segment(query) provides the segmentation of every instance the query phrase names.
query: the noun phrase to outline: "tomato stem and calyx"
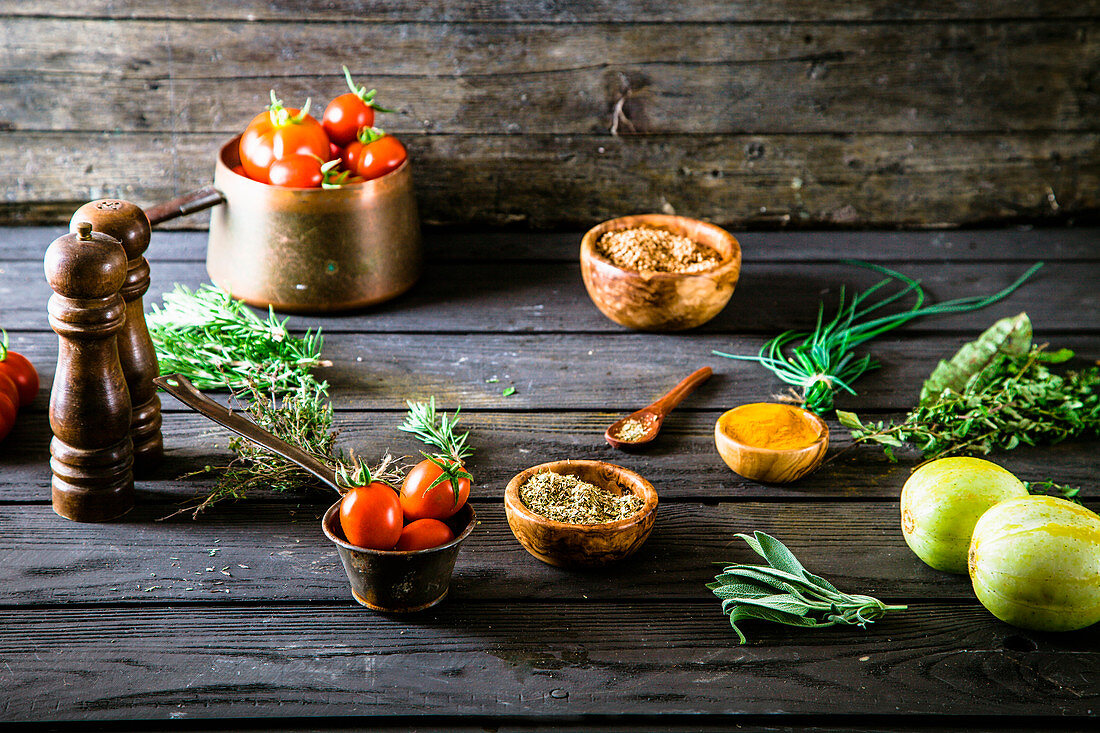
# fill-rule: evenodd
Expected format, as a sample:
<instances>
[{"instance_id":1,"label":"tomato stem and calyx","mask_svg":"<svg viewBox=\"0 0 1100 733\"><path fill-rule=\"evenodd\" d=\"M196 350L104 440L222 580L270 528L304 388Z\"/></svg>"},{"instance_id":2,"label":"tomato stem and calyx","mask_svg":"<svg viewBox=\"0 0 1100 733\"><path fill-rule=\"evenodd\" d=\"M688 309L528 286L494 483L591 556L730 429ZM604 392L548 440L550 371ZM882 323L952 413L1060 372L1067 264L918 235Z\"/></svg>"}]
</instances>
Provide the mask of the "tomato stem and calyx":
<instances>
[{"instance_id":1,"label":"tomato stem and calyx","mask_svg":"<svg viewBox=\"0 0 1100 733\"><path fill-rule=\"evenodd\" d=\"M0 329L0 335L3 335L0 339L0 362L6 361L9 348L8 334L5 330Z\"/></svg>"},{"instance_id":2,"label":"tomato stem and calyx","mask_svg":"<svg viewBox=\"0 0 1100 733\"><path fill-rule=\"evenodd\" d=\"M329 189L339 188L345 185L360 183L364 181L362 177L352 176L350 171L344 170L337 170L341 162L338 158L324 163L321 165L322 179L321 187Z\"/></svg>"},{"instance_id":3,"label":"tomato stem and calyx","mask_svg":"<svg viewBox=\"0 0 1100 733\"><path fill-rule=\"evenodd\" d=\"M277 97L273 88L270 92L271 104L267 106L269 113L272 125L276 127L284 127L288 125L302 123L307 116L311 103L311 98L307 98L306 102L296 115L291 115L290 112Z\"/></svg>"},{"instance_id":4,"label":"tomato stem and calyx","mask_svg":"<svg viewBox=\"0 0 1100 733\"><path fill-rule=\"evenodd\" d=\"M383 129L371 126L373 127L364 127L360 129L357 135L357 139L361 144L366 145L376 141L384 137L388 134Z\"/></svg>"},{"instance_id":5,"label":"tomato stem and calyx","mask_svg":"<svg viewBox=\"0 0 1100 733\"><path fill-rule=\"evenodd\" d=\"M428 489L434 488L445 482L449 482L454 499L454 506L458 505L460 497L458 483L461 478L472 482L473 478L471 474L466 471L463 464L449 456L441 454L429 454L422 451L422 455L433 464L440 468L442 472L430 485Z\"/></svg>"},{"instance_id":6,"label":"tomato stem and calyx","mask_svg":"<svg viewBox=\"0 0 1100 733\"><path fill-rule=\"evenodd\" d=\"M342 67L348 87L363 103L379 112L386 113L393 113L393 110L382 107L378 105L374 98L377 92L376 89L367 90L365 86L355 84L348 68L345 64Z\"/></svg>"},{"instance_id":7,"label":"tomato stem and calyx","mask_svg":"<svg viewBox=\"0 0 1100 733\"><path fill-rule=\"evenodd\" d=\"M343 487L349 490L361 486L367 486L373 483L381 483L397 492L383 477L389 462L389 455L373 473L369 466L361 459L356 458L353 465L349 466L341 463L336 470L336 482L338 486Z\"/></svg>"}]
</instances>

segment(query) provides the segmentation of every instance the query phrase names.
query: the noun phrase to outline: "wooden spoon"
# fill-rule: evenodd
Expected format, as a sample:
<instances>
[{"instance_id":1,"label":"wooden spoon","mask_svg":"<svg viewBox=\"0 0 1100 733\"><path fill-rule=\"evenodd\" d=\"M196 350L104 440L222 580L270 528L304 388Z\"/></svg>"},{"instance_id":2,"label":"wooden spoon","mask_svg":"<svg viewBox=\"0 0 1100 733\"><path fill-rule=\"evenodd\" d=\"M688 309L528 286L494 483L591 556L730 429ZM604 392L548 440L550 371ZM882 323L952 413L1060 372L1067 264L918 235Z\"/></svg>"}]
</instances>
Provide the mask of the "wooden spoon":
<instances>
[{"instance_id":1,"label":"wooden spoon","mask_svg":"<svg viewBox=\"0 0 1100 733\"><path fill-rule=\"evenodd\" d=\"M631 448L649 443L655 439L661 427L664 418L670 412L687 396L712 375L712 368L704 367L697 370L684 379L666 394L652 404L637 411L613 423L605 432L605 439L614 448ZM624 423L635 419L642 423L646 428L646 433L635 440L622 440L617 437Z\"/></svg>"},{"instance_id":2,"label":"wooden spoon","mask_svg":"<svg viewBox=\"0 0 1100 733\"><path fill-rule=\"evenodd\" d=\"M185 404L216 423L267 449L299 466L342 495L347 489L339 486L335 471L300 448L277 437L241 415L233 412L203 394L186 378L178 374L155 377L152 382Z\"/></svg>"}]
</instances>

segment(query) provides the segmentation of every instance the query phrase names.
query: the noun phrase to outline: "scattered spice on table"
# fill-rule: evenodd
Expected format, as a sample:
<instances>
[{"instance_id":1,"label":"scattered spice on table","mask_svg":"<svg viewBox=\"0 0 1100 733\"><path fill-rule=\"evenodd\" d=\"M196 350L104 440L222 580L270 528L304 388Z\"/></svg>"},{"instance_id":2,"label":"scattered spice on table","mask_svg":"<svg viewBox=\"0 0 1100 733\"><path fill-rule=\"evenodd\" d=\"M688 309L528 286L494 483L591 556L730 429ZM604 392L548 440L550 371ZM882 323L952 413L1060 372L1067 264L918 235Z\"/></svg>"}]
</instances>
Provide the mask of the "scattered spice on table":
<instances>
[{"instance_id":1,"label":"scattered spice on table","mask_svg":"<svg viewBox=\"0 0 1100 733\"><path fill-rule=\"evenodd\" d=\"M715 268L721 261L721 256L718 252L687 237L664 230L651 227L635 227L607 232L601 236L595 245L596 252L620 268L641 272L697 273Z\"/></svg>"},{"instance_id":2,"label":"scattered spice on table","mask_svg":"<svg viewBox=\"0 0 1100 733\"><path fill-rule=\"evenodd\" d=\"M633 417L626 420L621 424L613 436L616 439L625 442L636 442L648 435L656 418L651 415L646 415L641 417Z\"/></svg>"},{"instance_id":3,"label":"scattered spice on table","mask_svg":"<svg viewBox=\"0 0 1100 733\"><path fill-rule=\"evenodd\" d=\"M574 476L547 471L538 473L527 481L519 490L520 498L524 505L536 513L551 520L573 524L599 524L617 521L632 516L642 509L645 501L632 493L617 495L608 490L584 481Z\"/></svg>"},{"instance_id":4,"label":"scattered spice on table","mask_svg":"<svg viewBox=\"0 0 1100 733\"><path fill-rule=\"evenodd\" d=\"M736 441L746 446L776 450L787 450L801 448L814 444L822 436L819 428L808 420L801 409L788 405L775 403L754 403L741 406L724 414L719 421L720 430Z\"/></svg>"}]
</instances>

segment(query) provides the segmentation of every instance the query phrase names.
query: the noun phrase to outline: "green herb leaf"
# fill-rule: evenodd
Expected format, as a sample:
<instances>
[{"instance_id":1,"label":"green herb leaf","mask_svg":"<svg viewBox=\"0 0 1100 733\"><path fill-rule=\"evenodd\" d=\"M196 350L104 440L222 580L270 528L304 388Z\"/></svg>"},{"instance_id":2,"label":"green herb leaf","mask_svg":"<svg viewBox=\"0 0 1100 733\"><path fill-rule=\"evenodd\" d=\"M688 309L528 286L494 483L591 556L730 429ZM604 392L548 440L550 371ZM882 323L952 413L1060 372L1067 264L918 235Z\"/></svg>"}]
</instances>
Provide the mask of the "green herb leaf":
<instances>
[{"instance_id":1,"label":"green herb leaf","mask_svg":"<svg viewBox=\"0 0 1100 733\"><path fill-rule=\"evenodd\" d=\"M1016 316L999 320L982 333L979 338L962 346L950 360L941 360L931 375L922 385L919 402L924 405L935 399L945 390L962 391L971 377L980 372L999 354L1017 357L1027 354L1031 347L1032 335L1032 325L1026 313L1021 313Z\"/></svg>"},{"instance_id":2,"label":"green herb leaf","mask_svg":"<svg viewBox=\"0 0 1100 733\"><path fill-rule=\"evenodd\" d=\"M801 399L806 409L822 414L832 410L835 391L841 390L855 395L851 384L866 372L880 366L867 355L856 357L855 349L864 343L920 317L972 311L985 307L1006 297L1017 289L1042 266L1041 262L1031 267L1009 286L989 296L971 296L924 307L925 294L917 281L891 269L865 262L845 261L849 264L870 269L885 275L886 279L848 299L842 287L836 314L829 322L824 319L824 303L820 304L816 326L809 332L785 332L766 342L756 356L738 355L713 350L714 355L735 359L755 361L774 373L780 380L802 390ZM872 317L873 313L911 294L915 301L909 308L890 315ZM898 291L869 303L870 297L892 283L899 285Z\"/></svg>"},{"instance_id":3,"label":"green herb leaf","mask_svg":"<svg viewBox=\"0 0 1100 733\"><path fill-rule=\"evenodd\" d=\"M768 561L768 566L729 565L706 586L722 601L722 611L730 617L731 625L743 644L748 640L737 624L745 620L764 620L791 626L822 627L840 624L866 626L891 611L904 610L907 606L890 606L870 596L843 593L828 581L808 571L783 543L768 534L757 531L753 535L737 534L758 554Z\"/></svg>"},{"instance_id":4,"label":"green herb leaf","mask_svg":"<svg viewBox=\"0 0 1100 733\"><path fill-rule=\"evenodd\" d=\"M516 393L515 387L510 387L503 389L502 395L506 397Z\"/></svg>"}]
</instances>

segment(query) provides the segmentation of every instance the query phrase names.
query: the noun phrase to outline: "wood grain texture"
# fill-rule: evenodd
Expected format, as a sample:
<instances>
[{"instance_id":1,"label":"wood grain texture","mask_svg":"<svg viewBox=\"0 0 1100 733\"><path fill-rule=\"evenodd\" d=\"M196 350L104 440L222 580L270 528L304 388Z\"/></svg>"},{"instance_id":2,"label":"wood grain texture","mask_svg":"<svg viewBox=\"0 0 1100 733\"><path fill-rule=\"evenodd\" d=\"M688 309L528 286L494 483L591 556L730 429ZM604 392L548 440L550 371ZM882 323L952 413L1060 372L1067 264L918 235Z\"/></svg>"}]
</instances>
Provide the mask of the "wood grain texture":
<instances>
[{"instance_id":1,"label":"wood grain texture","mask_svg":"<svg viewBox=\"0 0 1100 733\"><path fill-rule=\"evenodd\" d=\"M904 452L901 462L889 462L879 448L857 448L828 463L808 479L781 487L762 485L734 474L722 463L713 443L713 426L722 410L682 407L670 416L658 439L644 452L628 454L610 448L602 439L603 431L620 413L576 411L532 412L464 411L463 424L470 429L478 450L470 465L475 475L475 496L488 499L498 495L513 476L529 466L555 459L603 460L633 469L657 486L661 501L702 501L751 500L776 501L894 501L920 456ZM227 461L227 434L194 413L166 413L167 454L165 462L151 477L138 483L138 503L184 502L211 486L212 477L177 480L182 474ZM49 429L44 414L29 410L21 414L12 436L0 444L0 503L43 502L49 495ZM991 458L1026 481L1053 479L1091 491L1096 474L1096 441L1074 441L1051 447L1018 448ZM362 412L340 409L336 415L340 446L371 457L390 451L398 455L416 455L421 446L397 429L404 415L398 410ZM832 456L849 445L848 432L830 419ZM253 498L295 502L317 500L308 493L300 495L261 494ZM874 413L875 419L900 418L900 413Z\"/></svg>"},{"instance_id":2,"label":"wood grain texture","mask_svg":"<svg viewBox=\"0 0 1100 733\"><path fill-rule=\"evenodd\" d=\"M78 4L44 0L30 4L17 0L1 0L0 17L65 17L127 19L188 19L272 21L306 21L331 20L447 22L462 21L487 22L539 21L575 24L582 22L810 22L826 20L861 21L966 20L1050 18L1054 19L1095 17L1100 14L1100 3L1059 0L1038 4L1021 0L1003 0L992 5L970 0L927 0L914 5L900 4L887 0L845 0L824 4L809 0L787 0L763 3L746 0L697 0L689 3L671 4L657 0L442 0L429 5L413 0L380 1L376 0L330 0L324 3L281 2L270 0L241 0L232 4L212 3L207 0L181 0L166 7L136 0L83 0Z\"/></svg>"},{"instance_id":3,"label":"wood grain texture","mask_svg":"<svg viewBox=\"0 0 1100 733\"><path fill-rule=\"evenodd\" d=\"M222 133L227 140L265 107L272 87L289 103L312 97L318 109L347 88L331 47L371 48L370 63L347 61L361 81L381 89L379 99L400 114L379 117L386 129L395 133L607 135L613 126L623 134L884 133L1095 131L1100 98L1091 81L1100 68L1100 39L1076 21L958 23L900 24L684 24L671 34L665 24L359 23L268 23L193 20L119 22L65 19L12 19L0 26L0 37L11 52L0 61L0 93L7 100L0 124L21 131ZM275 35L283 51L278 65L263 64ZM71 84L73 79L95 79L95 84Z\"/></svg>"},{"instance_id":4,"label":"wood grain texture","mask_svg":"<svg viewBox=\"0 0 1100 733\"><path fill-rule=\"evenodd\" d=\"M711 349L726 349L739 354L757 354L765 338L702 335L670 336L655 349L652 334L531 334L348 334L330 338L323 353L334 365L317 370L317 376L329 382L338 409L401 410L406 399L425 399L434 394L440 407L513 411L558 409L603 410L616 406L607 423L642 406L650 397L663 393L694 368L711 366L716 374L693 395L688 406L718 409L761 399L786 388L769 372L756 364L711 356ZM879 338L872 353L885 367L869 373L855 385L859 396L837 395L839 409L906 410L915 402L919 387L941 358L954 352L967 338L928 337L919 339ZM47 391L52 383L51 365L56 361L56 338L36 332L12 337L14 349L41 366L42 389ZM1083 359L1096 359L1095 336L1058 336L1056 346L1077 349ZM178 410L178 403L165 395L164 410ZM636 353L648 352L646 363L637 362ZM501 395L508 386L515 386L515 394Z\"/></svg>"},{"instance_id":5,"label":"wood grain texture","mask_svg":"<svg viewBox=\"0 0 1100 733\"><path fill-rule=\"evenodd\" d=\"M418 714L501 715L559 721L577 715L719 714L732 724L742 715L808 714L820 711L822 694L842 701L845 709L861 715L964 714L1026 717L1037 715L1036 696L1050 714L1087 717L1098 705L1098 629L1062 636L1021 633L994 620L974 604L922 602L863 631L825 630L820 633L752 626L752 644L740 647L712 601L633 604L587 602L450 604L415 619L388 618L342 604L191 607L184 614L170 607L39 609L0 610L0 654L6 660L5 679L20 679L2 712L6 720L138 718L323 715L336 709L344 716L374 715L400 709Z\"/></svg>"},{"instance_id":6,"label":"wood grain texture","mask_svg":"<svg viewBox=\"0 0 1100 733\"><path fill-rule=\"evenodd\" d=\"M941 226L1011 219L1064 221L1068 215L1093 211L1100 201L1100 163L1093 154L1100 142L1096 133L1051 133L916 135L875 134L788 136L763 133L758 135L687 135L608 137L527 135L402 135L410 151L422 223L430 224L498 225L579 228L624 213L642 211L676 213L719 223L752 226ZM162 202L210 181L215 152L228 136L205 133L68 133L15 131L5 134L0 163L13 177L0 212L0 221L23 224L57 221L88 199L117 196L144 205Z\"/></svg>"},{"instance_id":7,"label":"wood grain texture","mask_svg":"<svg viewBox=\"0 0 1100 733\"><path fill-rule=\"evenodd\" d=\"M405 2L249 2L236 6L192 0L159 9L136 3L1 4L0 94L11 102L0 109L0 165L12 175L1 196L0 223L61 222L79 202L107 195L156 204L209 181L213 152L263 106L272 86L287 100L325 99L343 90L330 48L370 48L371 81L399 111L383 123L408 143L415 167L423 221L430 223L575 229L621 213L671 211L744 226L884 226L937 227L989 222L1094 220L1099 210L1095 121L1100 103L1093 81L1100 66L1096 3L1031 7L1010 3L934 2L911 8L888 3L842 3L819 8L804 0L666 5L649 2L450 2L428 8ZM270 64L271 38L279 38L278 65Z\"/></svg>"},{"instance_id":8,"label":"wood grain texture","mask_svg":"<svg viewBox=\"0 0 1100 733\"><path fill-rule=\"evenodd\" d=\"M960 263L981 260L1018 261L1030 264L1037 256L1048 262L1100 260L1100 229L1086 227L1045 229L1024 226L1012 229L923 231L733 231L755 262L812 262L843 257L886 264L927 261ZM547 232L473 231L427 228L423 231L425 252L431 262L502 261L575 262L583 231ZM45 245L68 230L61 227L0 227L0 259L6 262L39 261ZM147 256L151 262L205 262L207 237L206 231L156 231Z\"/></svg>"},{"instance_id":9,"label":"wood grain texture","mask_svg":"<svg viewBox=\"0 0 1100 733\"><path fill-rule=\"evenodd\" d=\"M442 330L453 333L552 333L574 331L622 336L642 336L606 319L586 294L578 262L464 262L430 262L420 281L408 293L388 303L348 316L291 316L290 329L322 328L325 333L369 332L422 333ZM791 328L807 329L813 325L821 302L832 310L838 302L840 287L864 289L881 280L880 274L861 268L843 264L754 261L753 251L747 249L739 281L727 307L703 327L682 334L757 334L770 337ZM976 313L929 317L914 322L897 333L975 334L978 326L1026 309L1040 334L1091 332L1100 325L1100 259L1093 262L1050 262L1011 296ZM884 263L920 280L931 302L996 292L1013 283L1036 260L1002 263ZM44 305L49 295L38 261L1 263L0 296L5 299L4 327L11 330L46 329ZM162 295L179 283L193 289L209 278L199 262L168 262L154 262L146 305L160 304ZM734 345L716 343L710 347L728 351ZM1031 257L1042 257L1039 249Z\"/></svg>"}]
</instances>

